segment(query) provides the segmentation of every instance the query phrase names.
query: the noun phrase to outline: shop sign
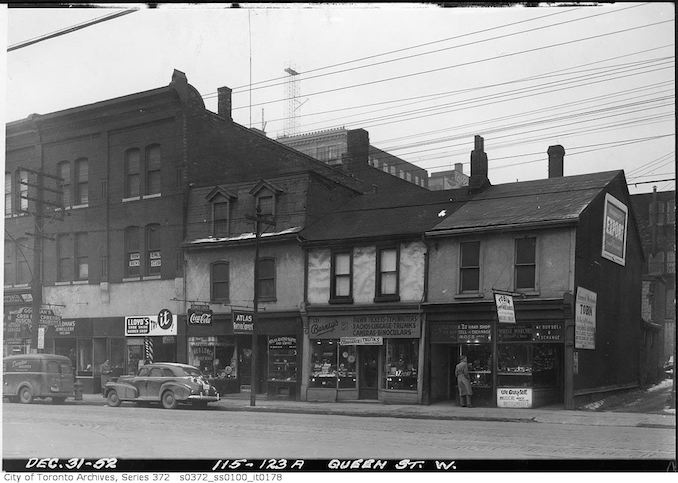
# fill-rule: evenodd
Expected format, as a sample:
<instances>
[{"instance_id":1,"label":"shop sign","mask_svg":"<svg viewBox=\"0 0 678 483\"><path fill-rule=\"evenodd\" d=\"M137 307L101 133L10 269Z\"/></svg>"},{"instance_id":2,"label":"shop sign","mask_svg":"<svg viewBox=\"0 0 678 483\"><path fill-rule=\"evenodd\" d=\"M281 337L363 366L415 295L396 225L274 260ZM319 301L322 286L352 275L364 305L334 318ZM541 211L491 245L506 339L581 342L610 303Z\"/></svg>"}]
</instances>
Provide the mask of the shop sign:
<instances>
[{"instance_id":1,"label":"shop sign","mask_svg":"<svg viewBox=\"0 0 678 483\"><path fill-rule=\"evenodd\" d=\"M514 324L516 323L513 299L511 295L499 293L495 293L494 295L497 312L498 320L499 323L509 323Z\"/></svg>"},{"instance_id":2,"label":"shop sign","mask_svg":"<svg viewBox=\"0 0 678 483\"><path fill-rule=\"evenodd\" d=\"M532 388L497 388L497 407L512 408L531 408L532 404Z\"/></svg>"},{"instance_id":3,"label":"shop sign","mask_svg":"<svg viewBox=\"0 0 678 483\"><path fill-rule=\"evenodd\" d=\"M251 312L246 312L232 311L233 329L233 334L252 334L254 331L254 314Z\"/></svg>"},{"instance_id":4,"label":"shop sign","mask_svg":"<svg viewBox=\"0 0 678 483\"><path fill-rule=\"evenodd\" d=\"M207 309L201 308L195 308L193 307L188 310L188 321L189 325L211 325L213 312L208 307Z\"/></svg>"},{"instance_id":5,"label":"shop sign","mask_svg":"<svg viewBox=\"0 0 678 483\"><path fill-rule=\"evenodd\" d=\"M575 349L595 349L596 319L596 312L597 294L582 287L577 287L576 301L575 306Z\"/></svg>"},{"instance_id":6,"label":"shop sign","mask_svg":"<svg viewBox=\"0 0 678 483\"><path fill-rule=\"evenodd\" d=\"M125 317L125 336L164 336L177 335L177 316L166 312L160 312L163 316L159 322L158 315L140 316L129 316Z\"/></svg>"},{"instance_id":7,"label":"shop sign","mask_svg":"<svg viewBox=\"0 0 678 483\"><path fill-rule=\"evenodd\" d=\"M491 325L488 323L461 323L458 325L457 336L458 342L489 342L491 339Z\"/></svg>"},{"instance_id":8,"label":"shop sign","mask_svg":"<svg viewBox=\"0 0 678 483\"><path fill-rule=\"evenodd\" d=\"M625 265L625 250L627 229L628 213L628 207L607 192L605 199L603 235L602 246L602 257L603 257L623 266Z\"/></svg>"},{"instance_id":9,"label":"shop sign","mask_svg":"<svg viewBox=\"0 0 678 483\"><path fill-rule=\"evenodd\" d=\"M340 337L340 345L383 345L383 337Z\"/></svg>"},{"instance_id":10,"label":"shop sign","mask_svg":"<svg viewBox=\"0 0 678 483\"><path fill-rule=\"evenodd\" d=\"M269 339L269 349L274 350L282 349L289 350L296 350L296 337L282 336L280 337L274 337Z\"/></svg>"},{"instance_id":11,"label":"shop sign","mask_svg":"<svg viewBox=\"0 0 678 483\"><path fill-rule=\"evenodd\" d=\"M27 303L32 303L32 293L14 293L12 294L4 294L3 301L4 305L19 305Z\"/></svg>"},{"instance_id":12,"label":"shop sign","mask_svg":"<svg viewBox=\"0 0 678 483\"><path fill-rule=\"evenodd\" d=\"M38 335L37 348L41 350L43 350L45 346L45 328L43 327L39 327L38 330Z\"/></svg>"},{"instance_id":13,"label":"shop sign","mask_svg":"<svg viewBox=\"0 0 678 483\"><path fill-rule=\"evenodd\" d=\"M498 327L498 342L519 341L529 341L533 340L533 331L531 326L518 325L514 326L510 326Z\"/></svg>"},{"instance_id":14,"label":"shop sign","mask_svg":"<svg viewBox=\"0 0 678 483\"><path fill-rule=\"evenodd\" d=\"M419 338L421 331L420 318L418 314L383 314L379 315L348 316L326 317L309 317L309 335L311 339L339 339L343 337L375 337L398 338Z\"/></svg>"},{"instance_id":15,"label":"shop sign","mask_svg":"<svg viewBox=\"0 0 678 483\"><path fill-rule=\"evenodd\" d=\"M557 322L555 323L539 323L534 325L532 340L536 342L562 342L563 339L562 334L562 323Z\"/></svg>"},{"instance_id":16,"label":"shop sign","mask_svg":"<svg viewBox=\"0 0 678 483\"><path fill-rule=\"evenodd\" d=\"M55 324L56 335L61 336L70 336L74 335L75 331L75 326L76 324L75 320L61 320L56 326Z\"/></svg>"},{"instance_id":17,"label":"shop sign","mask_svg":"<svg viewBox=\"0 0 678 483\"><path fill-rule=\"evenodd\" d=\"M61 317L54 314L54 312L50 309L40 309L40 317L39 324L43 326L56 326L61 321ZM22 324L31 325L32 321L32 307L22 307L18 311L10 313L18 324Z\"/></svg>"}]
</instances>

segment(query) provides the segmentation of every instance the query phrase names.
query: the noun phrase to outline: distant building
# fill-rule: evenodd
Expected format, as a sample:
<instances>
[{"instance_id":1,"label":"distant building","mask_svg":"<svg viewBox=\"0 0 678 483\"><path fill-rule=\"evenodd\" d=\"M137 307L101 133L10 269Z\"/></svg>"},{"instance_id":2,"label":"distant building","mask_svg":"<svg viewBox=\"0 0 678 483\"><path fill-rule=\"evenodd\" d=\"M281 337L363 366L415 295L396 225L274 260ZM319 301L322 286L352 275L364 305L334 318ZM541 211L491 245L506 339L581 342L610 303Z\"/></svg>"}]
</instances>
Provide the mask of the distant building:
<instances>
[{"instance_id":1,"label":"distant building","mask_svg":"<svg viewBox=\"0 0 678 483\"><path fill-rule=\"evenodd\" d=\"M347 163L346 157L352 149L351 144L366 139L368 144L368 154L366 162L368 166L424 188L428 188L428 174L426 170L369 144L369 138L366 130L349 130L341 128L314 132L290 136L284 136L277 139L277 141L311 156L332 166L342 167L360 177L360 172L364 172L364 166ZM365 137L350 136L350 133L363 132Z\"/></svg>"},{"instance_id":2,"label":"distant building","mask_svg":"<svg viewBox=\"0 0 678 483\"><path fill-rule=\"evenodd\" d=\"M461 188L469 185L469 176L463 173L463 163L455 163L455 170L438 171L430 174L428 182L428 188L431 190L444 190Z\"/></svg>"}]
</instances>

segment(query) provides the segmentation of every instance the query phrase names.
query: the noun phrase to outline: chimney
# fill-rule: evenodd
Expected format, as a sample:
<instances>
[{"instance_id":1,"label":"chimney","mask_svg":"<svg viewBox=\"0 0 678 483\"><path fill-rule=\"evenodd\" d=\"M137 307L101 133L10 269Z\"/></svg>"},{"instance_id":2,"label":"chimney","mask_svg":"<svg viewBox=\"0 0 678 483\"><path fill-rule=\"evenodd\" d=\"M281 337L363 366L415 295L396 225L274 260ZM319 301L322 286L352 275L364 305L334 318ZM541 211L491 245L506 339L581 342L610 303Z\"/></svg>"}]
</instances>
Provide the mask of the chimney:
<instances>
[{"instance_id":1,"label":"chimney","mask_svg":"<svg viewBox=\"0 0 678 483\"><path fill-rule=\"evenodd\" d=\"M463 163L455 163L455 172L463 174Z\"/></svg>"},{"instance_id":2,"label":"chimney","mask_svg":"<svg viewBox=\"0 0 678 483\"><path fill-rule=\"evenodd\" d=\"M547 151L548 157L548 178L563 177L564 155L565 151L562 145L554 145L549 147Z\"/></svg>"},{"instance_id":3,"label":"chimney","mask_svg":"<svg viewBox=\"0 0 678 483\"><path fill-rule=\"evenodd\" d=\"M474 149L471 153L471 175L469 181L469 187L473 190L479 190L483 189L490 184L487 176L488 172L488 160L487 155L484 151L484 138L478 135L474 136Z\"/></svg>"},{"instance_id":4,"label":"chimney","mask_svg":"<svg viewBox=\"0 0 678 483\"><path fill-rule=\"evenodd\" d=\"M232 101L231 96L232 90L228 87L219 87L218 90L218 115L228 120L232 120L231 107L232 109Z\"/></svg>"}]
</instances>

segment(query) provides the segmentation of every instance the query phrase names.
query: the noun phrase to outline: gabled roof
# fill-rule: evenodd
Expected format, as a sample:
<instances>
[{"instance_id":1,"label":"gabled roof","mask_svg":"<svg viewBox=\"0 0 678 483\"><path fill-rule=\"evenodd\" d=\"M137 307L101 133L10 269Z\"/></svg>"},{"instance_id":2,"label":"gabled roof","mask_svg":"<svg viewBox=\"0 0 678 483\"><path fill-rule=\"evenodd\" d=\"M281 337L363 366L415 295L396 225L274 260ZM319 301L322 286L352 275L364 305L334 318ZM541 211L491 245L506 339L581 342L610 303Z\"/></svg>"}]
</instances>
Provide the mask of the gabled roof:
<instances>
[{"instance_id":1,"label":"gabled roof","mask_svg":"<svg viewBox=\"0 0 678 483\"><path fill-rule=\"evenodd\" d=\"M405 237L422 235L438 223L441 219L459 208L467 197L466 190L424 191L398 193L384 192L360 195L345 205L341 210L337 210L306 227L300 235L305 242L330 243L334 242Z\"/></svg>"},{"instance_id":2,"label":"gabled roof","mask_svg":"<svg viewBox=\"0 0 678 483\"><path fill-rule=\"evenodd\" d=\"M270 182L266 180L262 179L250 190L250 195L255 195L259 193L262 189L266 188L275 194L280 194L284 192L281 188Z\"/></svg>"},{"instance_id":3,"label":"gabled roof","mask_svg":"<svg viewBox=\"0 0 678 483\"><path fill-rule=\"evenodd\" d=\"M453 214L430 230L428 234L433 235L443 232L447 233L472 230L474 231L499 229L518 226L528 226L534 224L543 224L576 222L582 212L605 187L617 176L623 176L623 170L587 174L497 185L492 186L474 196Z\"/></svg>"},{"instance_id":4,"label":"gabled roof","mask_svg":"<svg viewBox=\"0 0 678 483\"><path fill-rule=\"evenodd\" d=\"M205 197L206 201L210 201L219 194L230 200L238 199L237 195L231 192L225 188L221 186L217 186L211 190Z\"/></svg>"}]
</instances>

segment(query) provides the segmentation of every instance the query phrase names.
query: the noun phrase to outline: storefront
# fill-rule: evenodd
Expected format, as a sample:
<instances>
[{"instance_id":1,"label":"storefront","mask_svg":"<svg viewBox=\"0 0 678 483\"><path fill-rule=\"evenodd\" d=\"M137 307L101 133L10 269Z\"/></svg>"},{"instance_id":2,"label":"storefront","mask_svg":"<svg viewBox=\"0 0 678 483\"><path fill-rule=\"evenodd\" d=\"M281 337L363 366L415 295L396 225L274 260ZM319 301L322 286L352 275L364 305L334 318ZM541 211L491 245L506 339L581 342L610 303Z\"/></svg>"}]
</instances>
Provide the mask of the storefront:
<instances>
[{"instance_id":1,"label":"storefront","mask_svg":"<svg viewBox=\"0 0 678 483\"><path fill-rule=\"evenodd\" d=\"M386 314L315 316L309 317L308 330L310 349L306 399L310 401L365 400L378 400L394 403L416 403L420 402L421 332L421 318L419 313L404 314Z\"/></svg>"},{"instance_id":2,"label":"storefront","mask_svg":"<svg viewBox=\"0 0 678 483\"><path fill-rule=\"evenodd\" d=\"M430 402L458 399L457 383L454 370L461 357L466 355L473 393L473 405L488 406L530 408L563 401L564 379L564 319L549 319L548 315L558 315L557 311L523 313L517 312L515 324L498 323L489 308L484 315L478 313L468 314L469 321L451 320L463 315L463 309L453 313L433 313L428 316L428 339L430 343L430 381L428 389ZM535 321L534 316L541 314L544 318Z\"/></svg>"},{"instance_id":3,"label":"storefront","mask_svg":"<svg viewBox=\"0 0 678 483\"><path fill-rule=\"evenodd\" d=\"M187 319L188 363L201 369L221 394L252 391L251 371L252 357L252 325L236 321L233 313L214 313L203 308L199 316L193 315L197 309L191 309ZM299 316L272 316L272 314L261 314L257 326L257 381L253 389L258 393L264 393L273 398L298 399L297 371L299 353L296 340L300 340L301 322ZM248 313L238 313L247 318Z\"/></svg>"}]
</instances>

